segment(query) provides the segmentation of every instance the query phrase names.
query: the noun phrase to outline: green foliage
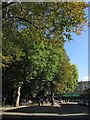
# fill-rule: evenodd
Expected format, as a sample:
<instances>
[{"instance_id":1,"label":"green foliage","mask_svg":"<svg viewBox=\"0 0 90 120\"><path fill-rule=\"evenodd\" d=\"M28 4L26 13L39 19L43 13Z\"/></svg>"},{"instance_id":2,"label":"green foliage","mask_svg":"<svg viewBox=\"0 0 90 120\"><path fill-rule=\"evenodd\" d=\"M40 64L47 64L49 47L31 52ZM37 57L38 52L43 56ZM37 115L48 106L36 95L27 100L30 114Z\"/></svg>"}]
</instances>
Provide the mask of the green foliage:
<instances>
[{"instance_id":1,"label":"green foliage","mask_svg":"<svg viewBox=\"0 0 90 120\"><path fill-rule=\"evenodd\" d=\"M70 76L67 82L67 87L65 87L65 92L74 92L75 89L78 84L78 70L75 64L72 64L71 67L71 71Z\"/></svg>"},{"instance_id":2,"label":"green foliage","mask_svg":"<svg viewBox=\"0 0 90 120\"><path fill-rule=\"evenodd\" d=\"M2 41L3 45L2 50L3 50L2 55L0 54L1 55L3 64L2 63L3 69L3 87L5 91L6 86L4 85L8 83L11 83L7 86L10 87L10 90L14 87L19 85L22 84L22 88L24 92L33 96L35 96L41 93L45 95L52 89L56 89L53 91L57 91L61 92L65 90L66 91L73 91L75 87L77 84L78 74L76 66L70 64L70 60L66 53L64 49L64 42L67 40L72 40L71 36L71 32L73 32L77 34L80 34L82 30L83 26L86 22L85 13L84 9L88 6L85 2L61 2L53 3L55 2L49 3L50 2L40 3L36 2L36 3L31 2L31 3L24 2L7 4L8 3L3 2L2 11L2 27L3 25L2 32L3 30ZM26 87L31 92L27 93Z\"/></svg>"},{"instance_id":3,"label":"green foliage","mask_svg":"<svg viewBox=\"0 0 90 120\"><path fill-rule=\"evenodd\" d=\"M45 32L46 29L48 29L51 37L51 34L54 34L55 38L59 35L60 36L63 32L66 33L70 32L71 30L75 28L79 28L80 26L78 25L81 25L85 23L86 21L85 17L85 13L84 9L88 6L85 2L60 2L56 3L52 2L53 3L46 2L42 3L34 2L27 3L24 2L20 3L13 3L7 10L7 8L3 10L3 18L6 18L8 24L10 27L13 23L14 28L15 27L17 26L16 21L25 25L30 26L30 28L35 28L41 30L41 29ZM9 19L7 19L9 17L11 18ZM7 3L2 3L5 4Z\"/></svg>"},{"instance_id":4,"label":"green foliage","mask_svg":"<svg viewBox=\"0 0 90 120\"><path fill-rule=\"evenodd\" d=\"M71 68L71 66L69 57L67 55L65 50L63 48L63 57L61 61L60 60L60 65L58 69L58 71L55 75L54 80L56 81L55 86L56 93L57 92L61 92L61 94L64 90L64 88L65 88L70 75L71 70L70 72Z\"/></svg>"},{"instance_id":5,"label":"green foliage","mask_svg":"<svg viewBox=\"0 0 90 120\"><path fill-rule=\"evenodd\" d=\"M11 61L16 58L18 61L23 54L22 49L18 43L18 40L21 41L20 35L18 35L17 29L20 29L20 26L24 27L27 26L36 38L37 40L37 33L39 33L38 36L39 39L38 40L42 39L42 37L46 37L48 40L49 41L54 43L58 45L58 46L62 45L65 40L65 35L66 37L66 39L71 40L71 33L72 31L78 34L82 31L82 27L85 23L86 21L84 9L87 7L87 4L83 2L56 2L58 3L51 2L53 3L46 2L42 3L34 2L27 3L23 2L19 3L12 3L8 4L5 2L3 2L2 5L2 16L3 34L3 51L4 59L6 56L6 59L5 64L7 61L7 56L8 57L11 59L7 62ZM13 55L15 58L12 57ZM59 44L60 42L60 45Z\"/></svg>"}]
</instances>

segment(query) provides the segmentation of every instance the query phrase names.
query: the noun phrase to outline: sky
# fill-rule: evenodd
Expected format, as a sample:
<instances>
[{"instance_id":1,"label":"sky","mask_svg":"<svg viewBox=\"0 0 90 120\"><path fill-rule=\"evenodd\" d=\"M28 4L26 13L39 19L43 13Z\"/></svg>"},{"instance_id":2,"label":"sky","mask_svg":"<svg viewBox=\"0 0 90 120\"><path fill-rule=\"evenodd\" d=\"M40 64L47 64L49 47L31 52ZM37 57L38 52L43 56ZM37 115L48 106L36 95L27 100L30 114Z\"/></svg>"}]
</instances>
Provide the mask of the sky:
<instances>
[{"instance_id":1,"label":"sky","mask_svg":"<svg viewBox=\"0 0 90 120\"><path fill-rule=\"evenodd\" d=\"M69 56L71 63L72 64L76 64L79 74L78 82L79 81L89 81L88 72L88 25L86 25L83 29L83 30L80 35L76 35L74 32L72 35L73 41L68 42L68 41L66 42L64 47L66 50L68 56ZM88 9L84 10L86 11L86 16L88 16Z\"/></svg>"}]
</instances>

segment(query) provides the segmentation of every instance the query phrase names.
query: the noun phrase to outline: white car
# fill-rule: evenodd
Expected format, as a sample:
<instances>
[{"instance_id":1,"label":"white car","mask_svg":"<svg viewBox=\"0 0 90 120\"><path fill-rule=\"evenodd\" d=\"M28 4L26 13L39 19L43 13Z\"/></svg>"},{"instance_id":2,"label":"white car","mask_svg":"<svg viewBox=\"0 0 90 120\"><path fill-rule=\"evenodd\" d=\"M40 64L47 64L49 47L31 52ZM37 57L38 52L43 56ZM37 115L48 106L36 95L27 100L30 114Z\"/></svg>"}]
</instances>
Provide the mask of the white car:
<instances>
[{"instance_id":1,"label":"white car","mask_svg":"<svg viewBox=\"0 0 90 120\"><path fill-rule=\"evenodd\" d=\"M23 102L22 101L21 106L25 106L29 105L33 103L30 99L29 101L25 102Z\"/></svg>"}]
</instances>

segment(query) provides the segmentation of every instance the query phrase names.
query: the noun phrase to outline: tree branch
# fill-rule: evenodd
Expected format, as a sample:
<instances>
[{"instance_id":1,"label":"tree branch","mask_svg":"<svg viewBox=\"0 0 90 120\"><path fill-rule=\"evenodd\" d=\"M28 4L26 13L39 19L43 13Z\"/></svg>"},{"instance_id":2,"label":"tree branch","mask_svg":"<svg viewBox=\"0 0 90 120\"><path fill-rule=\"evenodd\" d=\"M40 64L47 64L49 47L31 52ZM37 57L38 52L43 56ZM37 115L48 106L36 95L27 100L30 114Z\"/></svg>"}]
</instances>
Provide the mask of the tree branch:
<instances>
[{"instance_id":1,"label":"tree branch","mask_svg":"<svg viewBox=\"0 0 90 120\"><path fill-rule=\"evenodd\" d=\"M15 17L13 17L26 22L30 24L37 29L44 29L44 27L40 27L36 26L30 21L22 17L16 16ZM9 18L14 18L12 17Z\"/></svg>"},{"instance_id":2,"label":"tree branch","mask_svg":"<svg viewBox=\"0 0 90 120\"><path fill-rule=\"evenodd\" d=\"M12 4L14 4L14 2L6 3L8 2L2 2L2 10L5 9Z\"/></svg>"}]
</instances>

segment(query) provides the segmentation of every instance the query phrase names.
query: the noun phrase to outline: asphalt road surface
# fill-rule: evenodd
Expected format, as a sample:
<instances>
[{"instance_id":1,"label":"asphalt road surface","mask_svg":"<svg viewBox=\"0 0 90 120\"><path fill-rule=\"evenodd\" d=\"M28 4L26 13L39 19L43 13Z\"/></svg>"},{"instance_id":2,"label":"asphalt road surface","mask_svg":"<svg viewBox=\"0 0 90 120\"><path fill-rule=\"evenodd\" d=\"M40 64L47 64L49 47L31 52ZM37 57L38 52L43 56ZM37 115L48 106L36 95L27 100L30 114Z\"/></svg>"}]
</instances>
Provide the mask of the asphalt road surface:
<instances>
[{"instance_id":1,"label":"asphalt road surface","mask_svg":"<svg viewBox=\"0 0 90 120\"><path fill-rule=\"evenodd\" d=\"M62 104L59 106L48 106L44 105L42 106L38 106L34 105L25 107L21 107L14 109L4 110L2 113L2 120L48 120L46 119L53 120L58 120L56 119L61 120L88 120L90 119L89 116L90 107L85 106L83 105L79 105L75 103L64 103L66 104Z\"/></svg>"}]
</instances>

